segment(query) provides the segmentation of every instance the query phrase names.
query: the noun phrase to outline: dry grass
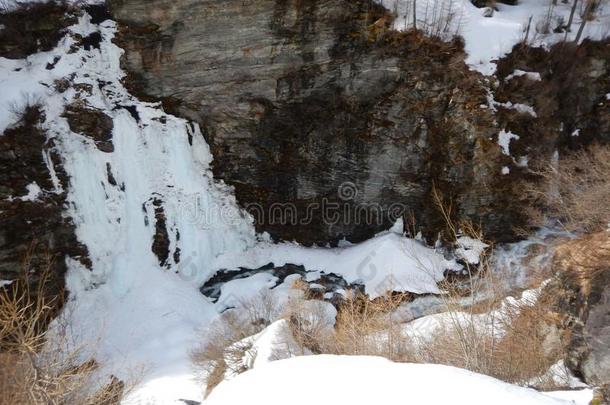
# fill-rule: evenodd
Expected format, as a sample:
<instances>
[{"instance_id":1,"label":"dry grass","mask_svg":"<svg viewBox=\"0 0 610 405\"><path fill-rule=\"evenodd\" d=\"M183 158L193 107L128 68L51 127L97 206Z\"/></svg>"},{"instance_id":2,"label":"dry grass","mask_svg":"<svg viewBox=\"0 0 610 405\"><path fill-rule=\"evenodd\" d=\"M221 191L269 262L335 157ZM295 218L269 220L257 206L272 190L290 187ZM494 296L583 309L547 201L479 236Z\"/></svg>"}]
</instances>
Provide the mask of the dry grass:
<instances>
[{"instance_id":1,"label":"dry grass","mask_svg":"<svg viewBox=\"0 0 610 405\"><path fill-rule=\"evenodd\" d=\"M246 370L241 359L252 346L245 338L261 330L271 319L269 313L288 320L292 337L302 350L289 355L321 354L382 356L393 361L446 364L489 375L513 383L552 389L552 381L542 377L550 367L559 360L563 342L552 317L552 299L539 299L535 302L529 301L505 300L506 283L490 269L490 249L481 256L478 265L465 263L463 274L444 281L439 287L446 293L442 296L444 311L430 319L438 325L423 336L407 324L402 323L396 311L409 296L389 291L386 295L373 300L360 291L349 291L337 308L335 324L329 323L326 303L308 299L319 297L309 293L307 283L297 282L294 287L302 292L299 299L290 299L281 315L265 298L244 306L247 321L240 323L228 318L222 326L223 330L198 355L197 363L208 365L208 392L214 385L223 380L226 372L238 373ZM456 243L460 235L482 240L483 236L479 228L468 222L455 223L451 206L435 191L434 196L441 216L446 220L445 240ZM540 275L537 286L547 277Z\"/></svg>"},{"instance_id":2,"label":"dry grass","mask_svg":"<svg viewBox=\"0 0 610 405\"><path fill-rule=\"evenodd\" d=\"M548 388L550 382L539 379L559 357L558 342L552 341L553 320L547 318L551 312L546 303L540 302L535 305L525 304L503 304L501 314L496 310L501 300L489 300L466 309L461 306L462 298L459 294L447 296L447 308L439 325L430 335L420 338L410 335L405 326L394 318L394 311L399 303L398 298L387 297L381 300L370 301L367 296L359 292L350 292L339 308L335 327L331 330L319 328L302 328L302 322L293 323L292 332L296 340L316 354L357 355L368 355L385 357L393 361L443 364L450 365L493 376L508 382L526 385L536 384ZM316 314L301 314L301 317L316 318Z\"/></svg>"},{"instance_id":3,"label":"dry grass","mask_svg":"<svg viewBox=\"0 0 610 405\"><path fill-rule=\"evenodd\" d=\"M600 277L606 272L610 271L608 264L610 261L610 234L606 231L602 231L593 234L585 235L579 238L564 243L558 247L554 259L553 267L558 271L570 277L578 287L579 291L586 296L589 295L594 284L600 282Z\"/></svg>"},{"instance_id":4,"label":"dry grass","mask_svg":"<svg viewBox=\"0 0 610 405\"><path fill-rule=\"evenodd\" d=\"M489 375L512 383L550 388L552 383L540 377L559 359L560 339L554 332L551 305L544 300L509 304L497 296L465 308L462 287L446 285L445 311L438 327L422 339L409 333L408 324L402 324L395 313L403 299L400 295L390 294L372 301L362 292L350 291L339 306L334 327L330 325L322 304L318 306L304 298L290 301L281 317L288 320L292 337L303 350L291 352L292 356L311 354L360 355L381 356L397 362L433 363L450 365ZM252 349L252 342L248 337L262 330L263 324L252 325L251 320L240 321L232 315L227 315L210 336L206 345L194 353L195 363L203 367L207 374L207 394L225 378L227 373L236 374L246 371L249 367L243 360ZM477 277L478 286L496 282L485 276Z\"/></svg>"},{"instance_id":5,"label":"dry grass","mask_svg":"<svg viewBox=\"0 0 610 405\"><path fill-rule=\"evenodd\" d=\"M418 345L417 359L421 362L451 365L495 377L508 382L523 385L535 385L542 381L536 380L543 374L559 359L558 343L551 340L554 336L551 319L547 320L548 307L540 303L533 305L523 304L505 305L500 312L490 312L472 315L468 312L448 312L449 317L433 335Z\"/></svg>"},{"instance_id":6,"label":"dry grass","mask_svg":"<svg viewBox=\"0 0 610 405\"><path fill-rule=\"evenodd\" d=\"M328 341L324 343L327 353L350 355L370 355L381 356L396 361L410 361L409 343L401 333L401 326L393 317L393 312L400 303L400 297L389 294L373 301L369 300L367 296L359 292L349 292L338 311L335 328Z\"/></svg>"},{"instance_id":7,"label":"dry grass","mask_svg":"<svg viewBox=\"0 0 610 405\"><path fill-rule=\"evenodd\" d=\"M191 358L194 364L205 373L206 389L206 396L221 382L230 374L239 374L247 370L250 366L243 361L248 352L254 357L252 343L248 338L260 332L274 320L279 317L280 310L273 296L268 293L262 293L250 300L241 302L239 306L242 310L239 316L233 311L225 312L218 321L213 324L206 336L206 343L191 352Z\"/></svg>"},{"instance_id":8,"label":"dry grass","mask_svg":"<svg viewBox=\"0 0 610 405\"><path fill-rule=\"evenodd\" d=\"M605 229L610 221L610 165L610 146L594 144L588 148L560 157L558 161L542 168L538 173L543 181L528 186L528 193L539 208L532 211L532 221L539 225L542 218L548 217L556 220L569 231L578 231L587 233L599 231Z\"/></svg>"},{"instance_id":9,"label":"dry grass","mask_svg":"<svg viewBox=\"0 0 610 405\"><path fill-rule=\"evenodd\" d=\"M98 389L98 382L93 380L93 373L97 367L94 361L79 361L80 350L68 349L69 345L56 339L47 341L47 327L56 314L57 308L63 299L62 295L49 295L47 289L50 274L51 260L44 270L34 278L29 272L28 266L24 266L23 276L8 286L0 289L0 405L72 405L76 404L91 405L105 405L118 404L123 395L124 384L114 378L108 384Z\"/></svg>"},{"instance_id":10,"label":"dry grass","mask_svg":"<svg viewBox=\"0 0 610 405\"><path fill-rule=\"evenodd\" d=\"M252 349L252 344L246 338L257 333L261 329L252 327L242 322L232 314L227 314L215 326L208 335L206 344L192 352L191 357L194 363L202 369L206 375L206 396L221 382L227 377L227 374L240 374L248 369L247 365L243 363L244 356Z\"/></svg>"}]
</instances>

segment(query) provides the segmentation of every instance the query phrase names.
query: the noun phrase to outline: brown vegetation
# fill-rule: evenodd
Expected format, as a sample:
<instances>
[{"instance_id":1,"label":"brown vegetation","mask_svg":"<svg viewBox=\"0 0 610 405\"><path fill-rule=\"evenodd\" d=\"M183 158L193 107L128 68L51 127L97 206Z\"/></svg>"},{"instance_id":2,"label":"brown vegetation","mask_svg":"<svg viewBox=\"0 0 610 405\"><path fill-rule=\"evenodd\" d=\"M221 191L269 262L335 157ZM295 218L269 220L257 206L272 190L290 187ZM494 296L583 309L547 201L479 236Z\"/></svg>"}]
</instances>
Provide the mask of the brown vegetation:
<instances>
[{"instance_id":1,"label":"brown vegetation","mask_svg":"<svg viewBox=\"0 0 610 405\"><path fill-rule=\"evenodd\" d=\"M101 388L92 376L98 365L92 360L84 361L80 359L81 350L72 348L70 343L60 338L65 335L60 318L56 318L58 305L63 300L63 296L48 294L51 264L42 272L33 276L26 264L21 278L4 287L0 287L0 405L109 405L118 404L123 395L124 384L115 378ZM56 335L48 340L48 326L54 318L57 323Z\"/></svg>"},{"instance_id":2,"label":"brown vegetation","mask_svg":"<svg viewBox=\"0 0 610 405\"><path fill-rule=\"evenodd\" d=\"M539 171L541 182L529 187L529 193L540 208L534 210L531 219L541 225L549 217L556 220L568 230L588 233L602 230L607 228L610 221L610 209L608 205L610 198L610 146L594 144L589 147L560 157L557 161L550 164Z\"/></svg>"},{"instance_id":3,"label":"brown vegetation","mask_svg":"<svg viewBox=\"0 0 610 405\"><path fill-rule=\"evenodd\" d=\"M192 361L204 372L206 381L206 396L221 382L230 374L238 374L247 370L248 366L243 363L244 356L252 349L252 342L247 339L261 331L278 317L279 309L272 295L263 293L253 299L239 303L244 310L244 316L240 317L233 312L225 312L218 321L213 324L206 336L206 343L194 350L191 354Z\"/></svg>"}]
</instances>

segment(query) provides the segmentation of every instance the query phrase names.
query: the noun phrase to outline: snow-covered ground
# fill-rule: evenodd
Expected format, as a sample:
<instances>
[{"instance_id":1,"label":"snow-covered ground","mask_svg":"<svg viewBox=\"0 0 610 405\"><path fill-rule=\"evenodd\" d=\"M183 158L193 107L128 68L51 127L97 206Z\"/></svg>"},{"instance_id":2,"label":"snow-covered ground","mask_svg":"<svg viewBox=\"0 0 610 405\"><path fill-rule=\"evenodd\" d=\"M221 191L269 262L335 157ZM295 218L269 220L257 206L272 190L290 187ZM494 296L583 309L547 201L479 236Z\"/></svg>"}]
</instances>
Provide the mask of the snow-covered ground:
<instances>
[{"instance_id":1,"label":"snow-covered ground","mask_svg":"<svg viewBox=\"0 0 610 405\"><path fill-rule=\"evenodd\" d=\"M470 0L415 0L417 28L427 31L436 31L439 19L443 28L440 33L447 39L457 33L465 39L465 49L468 55L466 61L471 67L486 75L493 74L496 68L494 61L510 51L513 46L524 39L530 18L532 18L528 40L532 46L549 46L564 39L574 40L581 21L580 15L584 10L584 2L579 2L569 33L554 33L553 30L558 26L560 21L568 22L573 1L558 1L556 5L552 5L550 0L519 0L517 5L513 6L501 3L496 3L497 10L489 17L484 16L490 11L475 7ZM607 2L602 2L596 18L586 23L582 38L602 39L610 35L610 9ZM391 11L396 11L398 16L393 27L400 30L413 27L413 0L377 0Z\"/></svg>"},{"instance_id":2,"label":"snow-covered ground","mask_svg":"<svg viewBox=\"0 0 610 405\"><path fill-rule=\"evenodd\" d=\"M486 405L490 403L500 405L587 404L591 397L591 391L578 395L564 392L557 394L543 394L531 389L514 386L486 376L447 366L427 364L394 363L378 357L339 356L320 355L299 357L272 362L255 368L219 385L203 404L210 405L249 404L283 405L288 403L297 405L324 404L349 404L356 405L410 403ZM578 397L579 402L571 402Z\"/></svg>"}]
</instances>

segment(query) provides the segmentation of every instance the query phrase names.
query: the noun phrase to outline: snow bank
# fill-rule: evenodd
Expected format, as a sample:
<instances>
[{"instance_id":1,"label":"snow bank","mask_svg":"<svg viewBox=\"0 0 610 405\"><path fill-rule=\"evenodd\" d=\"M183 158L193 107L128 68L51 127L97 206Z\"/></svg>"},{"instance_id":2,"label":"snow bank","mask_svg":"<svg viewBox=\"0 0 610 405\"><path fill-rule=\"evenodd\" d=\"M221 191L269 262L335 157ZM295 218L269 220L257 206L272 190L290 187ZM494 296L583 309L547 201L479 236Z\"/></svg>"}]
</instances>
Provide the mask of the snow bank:
<instances>
[{"instance_id":1,"label":"snow bank","mask_svg":"<svg viewBox=\"0 0 610 405\"><path fill-rule=\"evenodd\" d=\"M275 244L268 242L262 242L255 246L240 253L233 252L219 256L214 263L215 268L235 269L239 267L258 268L272 261L277 267L289 263L303 266L308 270L313 270L340 275L349 283L362 283L365 287L365 292L372 298L385 294L388 290L413 292L417 294L440 293L437 282L442 280L445 269L458 270L459 266L452 260L446 260L443 255L417 241L392 232L386 232L378 235L372 239L359 244L338 248L307 248L294 243L285 243ZM312 281L317 278L312 275L307 281Z\"/></svg>"},{"instance_id":2,"label":"snow bank","mask_svg":"<svg viewBox=\"0 0 610 405\"><path fill-rule=\"evenodd\" d=\"M485 243L480 240L476 239L466 236L460 236L457 241L458 248L454 251L457 257L464 260L469 263L474 265L479 264L481 256L489 245Z\"/></svg>"},{"instance_id":3,"label":"snow bank","mask_svg":"<svg viewBox=\"0 0 610 405\"><path fill-rule=\"evenodd\" d=\"M334 356L323 355L298 357L274 362L255 368L219 385L203 404L208 405L249 404L283 405L288 403L297 405L326 404L347 404L356 405L412 403L487 405L491 403L498 405L570 404L570 402L548 396L533 390L508 384L487 376L448 366L420 364L394 363L378 357Z\"/></svg>"},{"instance_id":4,"label":"snow bank","mask_svg":"<svg viewBox=\"0 0 610 405\"><path fill-rule=\"evenodd\" d=\"M503 300L499 308L486 313L474 313L453 310L425 316L403 325L402 330L403 336L409 337L415 344L428 342L440 333L457 328L468 329L472 328L482 336L493 336L498 339L506 335L505 326L509 324L512 318L519 313L520 308L530 307L535 305L542 290L548 282L544 282L540 287L522 292L519 298L509 296Z\"/></svg>"}]
</instances>

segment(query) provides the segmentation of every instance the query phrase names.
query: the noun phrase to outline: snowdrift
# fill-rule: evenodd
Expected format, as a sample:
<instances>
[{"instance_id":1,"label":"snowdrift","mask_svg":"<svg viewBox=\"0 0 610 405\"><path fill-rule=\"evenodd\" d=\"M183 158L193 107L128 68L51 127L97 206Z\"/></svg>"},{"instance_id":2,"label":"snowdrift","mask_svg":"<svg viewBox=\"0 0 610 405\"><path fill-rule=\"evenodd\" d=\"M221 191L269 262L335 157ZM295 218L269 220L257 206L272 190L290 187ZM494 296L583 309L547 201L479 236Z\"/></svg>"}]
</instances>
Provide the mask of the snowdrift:
<instances>
[{"instance_id":1,"label":"snowdrift","mask_svg":"<svg viewBox=\"0 0 610 405\"><path fill-rule=\"evenodd\" d=\"M573 403L551 397L533 390L508 384L487 376L448 366L425 364L394 363L382 358L374 357L320 355L299 357L272 362L244 373L233 379L224 382L215 389L203 404L208 405L249 404L283 405L289 403L294 405L327 404L345 404L358 405L407 403L422 404L452 404L487 405L491 403L496 405L563 404Z\"/></svg>"}]
</instances>

